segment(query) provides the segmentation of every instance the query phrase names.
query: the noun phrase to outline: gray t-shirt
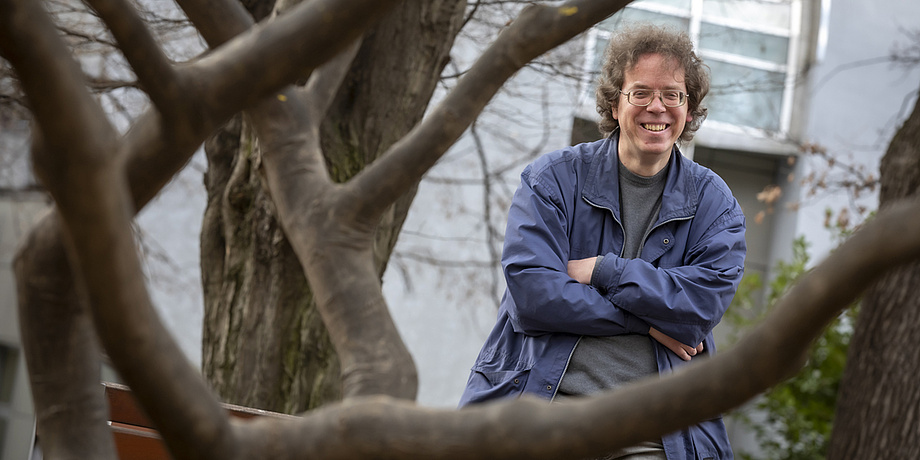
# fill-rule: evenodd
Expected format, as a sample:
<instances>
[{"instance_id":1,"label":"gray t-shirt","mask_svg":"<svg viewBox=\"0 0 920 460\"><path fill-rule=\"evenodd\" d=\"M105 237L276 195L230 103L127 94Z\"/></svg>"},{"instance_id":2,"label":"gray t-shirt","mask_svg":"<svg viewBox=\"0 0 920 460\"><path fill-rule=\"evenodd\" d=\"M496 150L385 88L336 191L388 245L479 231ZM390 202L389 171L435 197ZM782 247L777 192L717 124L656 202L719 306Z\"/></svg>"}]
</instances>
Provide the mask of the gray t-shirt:
<instances>
[{"instance_id":1,"label":"gray t-shirt","mask_svg":"<svg viewBox=\"0 0 920 460\"><path fill-rule=\"evenodd\" d=\"M614 388L636 379L659 373L652 342L649 336L640 334L626 334L606 337L582 336L575 348L558 389L557 397L586 395ZM658 218L668 167L651 177L640 176L631 172L621 163L619 167L619 180L622 224L625 232L625 240L622 258L637 258L641 252L645 237Z\"/></svg>"}]
</instances>

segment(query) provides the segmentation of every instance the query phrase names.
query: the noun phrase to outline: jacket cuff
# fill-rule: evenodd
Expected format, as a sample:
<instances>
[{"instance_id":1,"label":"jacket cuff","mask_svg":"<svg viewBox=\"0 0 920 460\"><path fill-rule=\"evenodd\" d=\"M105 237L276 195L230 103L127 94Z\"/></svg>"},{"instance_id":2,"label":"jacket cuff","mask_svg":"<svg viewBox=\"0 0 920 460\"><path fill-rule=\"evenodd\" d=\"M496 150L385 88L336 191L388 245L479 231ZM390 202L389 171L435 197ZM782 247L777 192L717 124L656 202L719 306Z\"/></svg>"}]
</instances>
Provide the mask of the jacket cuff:
<instances>
[{"instance_id":1,"label":"jacket cuff","mask_svg":"<svg viewBox=\"0 0 920 460\"><path fill-rule=\"evenodd\" d=\"M598 268L601 264L604 258L603 254L596 257L595 263L589 283L589 284L595 287L599 287L596 281L597 277L599 271Z\"/></svg>"},{"instance_id":2,"label":"jacket cuff","mask_svg":"<svg viewBox=\"0 0 920 460\"><path fill-rule=\"evenodd\" d=\"M626 260L611 254L604 256L599 256L592 274L591 281L591 285L608 294L612 294L618 285L620 277L626 265Z\"/></svg>"},{"instance_id":3,"label":"jacket cuff","mask_svg":"<svg viewBox=\"0 0 920 460\"><path fill-rule=\"evenodd\" d=\"M627 312L625 319L626 325L626 329L632 333L644 335L648 335L651 327L647 322Z\"/></svg>"}]
</instances>

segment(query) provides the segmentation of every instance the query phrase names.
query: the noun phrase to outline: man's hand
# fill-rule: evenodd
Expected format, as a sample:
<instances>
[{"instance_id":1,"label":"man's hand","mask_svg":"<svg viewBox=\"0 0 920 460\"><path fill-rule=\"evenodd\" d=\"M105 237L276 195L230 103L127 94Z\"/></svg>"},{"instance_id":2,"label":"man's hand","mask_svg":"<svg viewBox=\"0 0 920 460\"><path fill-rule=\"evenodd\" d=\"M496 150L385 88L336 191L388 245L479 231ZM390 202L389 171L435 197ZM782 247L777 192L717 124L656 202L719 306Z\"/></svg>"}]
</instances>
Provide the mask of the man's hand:
<instances>
[{"instance_id":1,"label":"man's hand","mask_svg":"<svg viewBox=\"0 0 920 460\"><path fill-rule=\"evenodd\" d=\"M570 277L583 284L589 285L591 280L597 257L585 258L587 259L573 260L569 261L567 265L567 272Z\"/></svg>"},{"instance_id":2,"label":"man's hand","mask_svg":"<svg viewBox=\"0 0 920 460\"><path fill-rule=\"evenodd\" d=\"M650 328L649 335L675 353L683 360L688 361L697 354L703 352L703 344L701 343L695 347L688 346L653 328Z\"/></svg>"}]
</instances>

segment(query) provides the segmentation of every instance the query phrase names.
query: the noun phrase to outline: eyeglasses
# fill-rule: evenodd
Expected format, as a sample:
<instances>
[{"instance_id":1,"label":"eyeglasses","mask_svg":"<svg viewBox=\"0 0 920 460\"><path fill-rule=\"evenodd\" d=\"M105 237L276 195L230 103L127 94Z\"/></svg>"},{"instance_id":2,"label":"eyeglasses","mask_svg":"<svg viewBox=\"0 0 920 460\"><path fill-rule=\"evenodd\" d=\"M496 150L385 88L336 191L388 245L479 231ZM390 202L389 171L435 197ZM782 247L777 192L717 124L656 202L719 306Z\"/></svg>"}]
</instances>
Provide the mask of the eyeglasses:
<instances>
[{"instance_id":1,"label":"eyeglasses","mask_svg":"<svg viewBox=\"0 0 920 460\"><path fill-rule=\"evenodd\" d=\"M678 107L684 105L687 100L687 94L681 91L675 90L659 90L635 89L631 91L620 91L626 96L629 103L635 106L644 107L650 105L657 93L663 104L667 107Z\"/></svg>"}]
</instances>

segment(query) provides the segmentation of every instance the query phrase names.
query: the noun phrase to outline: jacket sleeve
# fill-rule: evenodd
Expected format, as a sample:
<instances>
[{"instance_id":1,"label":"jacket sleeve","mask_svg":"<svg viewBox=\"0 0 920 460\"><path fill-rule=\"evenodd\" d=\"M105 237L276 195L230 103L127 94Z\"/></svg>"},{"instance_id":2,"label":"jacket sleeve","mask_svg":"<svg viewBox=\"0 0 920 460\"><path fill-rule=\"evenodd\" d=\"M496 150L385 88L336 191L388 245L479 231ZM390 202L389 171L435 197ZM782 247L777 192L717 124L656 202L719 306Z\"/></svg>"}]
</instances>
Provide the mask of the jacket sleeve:
<instances>
[{"instance_id":1,"label":"jacket sleeve","mask_svg":"<svg viewBox=\"0 0 920 460\"><path fill-rule=\"evenodd\" d=\"M507 308L510 320L516 332L531 335L547 333L566 333L582 335L606 336L630 333L648 334L649 325L603 297L595 287L579 283L568 275L567 267L570 251L567 234L566 207L555 187L548 187L527 168L522 175L522 182L513 199L509 212L502 262L507 284L507 294L502 307Z\"/></svg>"},{"instance_id":2,"label":"jacket sleeve","mask_svg":"<svg viewBox=\"0 0 920 460\"><path fill-rule=\"evenodd\" d=\"M643 259L624 259L613 254L605 255L592 279L610 301L621 308L632 313L667 335L687 345L700 344L721 319L732 299L742 276L746 250L744 216L737 203L732 199L733 204L708 222L694 222L705 225L705 230L692 242L688 242L684 259L684 265L670 268L660 268Z\"/></svg>"}]
</instances>

